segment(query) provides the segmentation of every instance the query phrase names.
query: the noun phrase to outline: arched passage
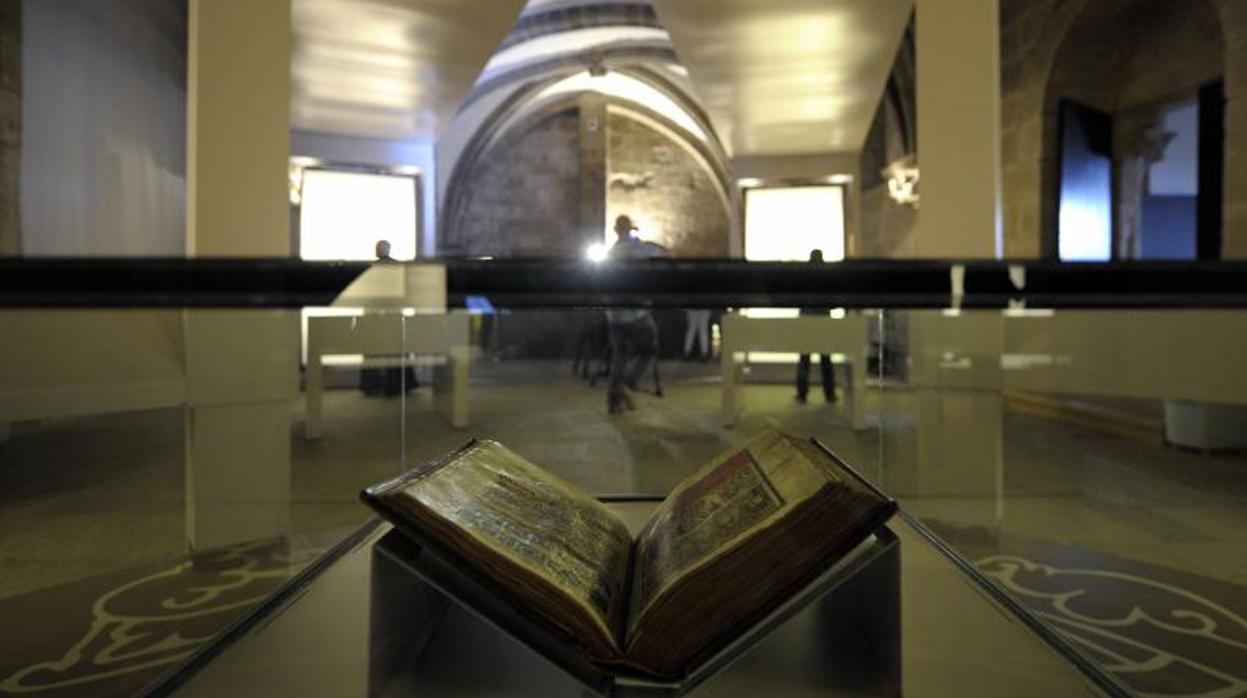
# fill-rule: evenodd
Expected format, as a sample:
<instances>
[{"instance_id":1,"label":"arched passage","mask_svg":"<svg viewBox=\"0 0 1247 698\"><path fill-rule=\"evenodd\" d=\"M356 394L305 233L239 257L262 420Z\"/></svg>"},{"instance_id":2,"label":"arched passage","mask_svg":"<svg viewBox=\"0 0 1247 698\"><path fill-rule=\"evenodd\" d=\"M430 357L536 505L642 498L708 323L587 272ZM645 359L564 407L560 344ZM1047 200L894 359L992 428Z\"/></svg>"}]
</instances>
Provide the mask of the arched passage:
<instances>
[{"instance_id":1,"label":"arched passage","mask_svg":"<svg viewBox=\"0 0 1247 698\"><path fill-rule=\"evenodd\" d=\"M1178 3L1161 0L1032 0L1002 5L1002 113L1004 129L1003 157L1006 255L1018 257L1056 256L1061 158L1061 108L1069 101L1106 114L1114 125L1110 150L1114 171L1114 188L1127 195L1141 168L1130 153L1139 151L1149 120L1183 100L1195 100L1201 87L1227 76L1227 48L1234 43L1235 26L1227 21L1233 3L1222 0L1194 0ZM1116 255L1129 257L1137 247L1131 214L1134 204L1119 197L1113 203ZM1238 135L1230 127L1221 153L1233 152ZM1232 200L1233 183L1228 181L1226 201Z\"/></svg>"},{"instance_id":2,"label":"arched passage","mask_svg":"<svg viewBox=\"0 0 1247 698\"><path fill-rule=\"evenodd\" d=\"M1178 134L1166 127L1166 113L1188 104L1197 108L1200 89L1224 75L1224 49L1218 13L1207 0L1174 3L1163 0L1091 0L1070 25L1053 59L1043 105L1042 211L1045 251L1050 257L1058 252L1058 236L1073 234L1082 219L1070 214L1072 184L1063 175L1075 172L1073 136L1079 108L1102 114L1109 130L1104 159L1110 170L1107 220L1111 222L1111 245L1113 258L1128 259L1141 257L1147 205L1156 182L1148 182L1151 166L1164 158ZM1192 242L1195 234L1195 201L1189 210ZM1198 164L1188 165L1194 179ZM1190 191L1188 198L1194 199L1197 191ZM1063 186L1066 204L1061 206Z\"/></svg>"}]
</instances>

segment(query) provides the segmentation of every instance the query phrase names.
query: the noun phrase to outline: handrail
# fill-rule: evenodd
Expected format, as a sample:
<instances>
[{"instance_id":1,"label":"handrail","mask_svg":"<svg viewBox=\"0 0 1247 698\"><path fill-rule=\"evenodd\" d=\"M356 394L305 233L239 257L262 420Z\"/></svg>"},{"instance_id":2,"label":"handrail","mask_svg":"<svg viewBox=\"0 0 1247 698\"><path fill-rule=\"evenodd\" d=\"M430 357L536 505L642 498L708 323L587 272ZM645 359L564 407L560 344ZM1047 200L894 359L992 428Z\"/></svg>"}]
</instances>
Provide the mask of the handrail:
<instances>
[{"instance_id":1,"label":"handrail","mask_svg":"<svg viewBox=\"0 0 1247 698\"><path fill-rule=\"evenodd\" d=\"M471 296L487 297L495 307L518 308L666 307L670 308L781 307L908 308L1172 308L1247 307L1247 262L1066 264L1043 262L855 260L826 265L678 259L611 261L600 265L576 259L445 260L418 263L446 266L447 296L452 306L463 307ZM0 307L297 307L327 305L371 265L359 262L306 262L290 259L0 259Z\"/></svg>"}]
</instances>

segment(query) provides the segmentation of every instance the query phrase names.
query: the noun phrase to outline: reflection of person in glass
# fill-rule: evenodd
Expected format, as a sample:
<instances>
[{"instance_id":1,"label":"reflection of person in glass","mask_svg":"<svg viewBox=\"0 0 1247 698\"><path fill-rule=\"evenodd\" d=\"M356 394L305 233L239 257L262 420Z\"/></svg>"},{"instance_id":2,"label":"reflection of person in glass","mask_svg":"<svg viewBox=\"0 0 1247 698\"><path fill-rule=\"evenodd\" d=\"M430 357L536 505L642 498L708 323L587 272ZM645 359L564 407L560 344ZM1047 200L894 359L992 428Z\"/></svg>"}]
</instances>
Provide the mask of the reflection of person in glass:
<instances>
[{"instance_id":1,"label":"reflection of person in glass","mask_svg":"<svg viewBox=\"0 0 1247 698\"><path fill-rule=\"evenodd\" d=\"M830 403L836 402L834 373L829 352L819 353L820 363L820 371L823 390L826 401ZM802 353L799 358L796 379L797 394L796 398L799 402L806 403L809 391L809 380L811 365L811 355ZM803 316L820 316L825 318L829 316L830 308L802 308L799 313ZM813 264L820 264L824 262L822 250L817 249L810 251L809 262Z\"/></svg>"},{"instance_id":2,"label":"reflection of person in glass","mask_svg":"<svg viewBox=\"0 0 1247 698\"><path fill-rule=\"evenodd\" d=\"M709 330L711 315L711 311L707 309L699 309L695 310L686 310L686 331L684 343L684 361L698 360L705 361L710 358ZM693 351L696 339L699 349L697 353Z\"/></svg>"},{"instance_id":3,"label":"reflection of person in glass","mask_svg":"<svg viewBox=\"0 0 1247 698\"><path fill-rule=\"evenodd\" d=\"M380 369L370 368L362 369L360 377L360 389L367 396L383 395L389 397L397 396L418 388L419 384L413 368L407 365L405 357L399 355L398 360L403 363L403 367L389 367ZM391 255L391 243L385 239L376 241L374 249L378 263L391 263L395 262Z\"/></svg>"},{"instance_id":4,"label":"reflection of person in glass","mask_svg":"<svg viewBox=\"0 0 1247 698\"><path fill-rule=\"evenodd\" d=\"M614 309L606 311L612 354L608 395L608 411L614 415L626 409L635 409L632 401L625 388L635 390L650 364L656 358L658 347L657 328L651 313L644 309ZM611 259L636 259L662 256L664 250L661 246L641 240L633 234L637 229L628 215L619 215L613 227L618 239L610 251Z\"/></svg>"}]
</instances>

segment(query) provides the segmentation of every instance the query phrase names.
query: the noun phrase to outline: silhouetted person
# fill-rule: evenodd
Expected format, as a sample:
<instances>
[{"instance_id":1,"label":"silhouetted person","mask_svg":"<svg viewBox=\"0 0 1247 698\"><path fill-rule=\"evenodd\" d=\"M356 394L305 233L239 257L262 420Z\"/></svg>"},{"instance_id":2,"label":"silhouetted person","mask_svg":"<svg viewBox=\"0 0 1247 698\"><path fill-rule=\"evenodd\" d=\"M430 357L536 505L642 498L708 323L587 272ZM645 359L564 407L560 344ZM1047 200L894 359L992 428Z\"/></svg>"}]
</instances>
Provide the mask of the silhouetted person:
<instances>
[{"instance_id":1,"label":"silhouetted person","mask_svg":"<svg viewBox=\"0 0 1247 698\"><path fill-rule=\"evenodd\" d=\"M400 395L420 387L413 367L404 365L400 367L392 367L377 369L362 369L360 379L360 388L367 396L380 395L391 397ZM391 243L387 240L377 240L374 250L378 263L391 263L395 261L391 256ZM405 364L406 360L405 354L399 354L399 360Z\"/></svg>"},{"instance_id":2,"label":"silhouetted person","mask_svg":"<svg viewBox=\"0 0 1247 698\"><path fill-rule=\"evenodd\" d=\"M825 398L828 403L836 401L834 374L830 354L824 352L819 354L821 379ZM797 400L803 403L807 401L809 389L809 377L811 365L811 355L802 353L799 358L796 378ZM799 314L803 316L815 316L828 317L830 313L830 308L802 308ZM810 264L822 264L824 260L821 250L817 249L811 251L809 258Z\"/></svg>"},{"instance_id":3,"label":"silhouetted person","mask_svg":"<svg viewBox=\"0 0 1247 698\"><path fill-rule=\"evenodd\" d=\"M391 243L386 240L378 240L375 245L374 249L376 258L380 261L385 262L390 262L394 261L391 255Z\"/></svg>"}]
</instances>

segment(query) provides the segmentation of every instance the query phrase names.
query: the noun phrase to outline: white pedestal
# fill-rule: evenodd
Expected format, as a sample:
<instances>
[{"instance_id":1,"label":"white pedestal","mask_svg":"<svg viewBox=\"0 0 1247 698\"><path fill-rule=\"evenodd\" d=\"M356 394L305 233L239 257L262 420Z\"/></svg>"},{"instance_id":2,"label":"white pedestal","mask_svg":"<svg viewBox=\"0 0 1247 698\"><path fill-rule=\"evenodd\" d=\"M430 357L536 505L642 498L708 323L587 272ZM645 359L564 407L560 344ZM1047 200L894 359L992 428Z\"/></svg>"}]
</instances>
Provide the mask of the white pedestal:
<instances>
[{"instance_id":1,"label":"white pedestal","mask_svg":"<svg viewBox=\"0 0 1247 698\"><path fill-rule=\"evenodd\" d=\"M745 352L840 353L846 355L850 370L843 391L853 430L866 429L865 386L867 373L866 360L869 317L853 315L840 319L810 316L791 318L751 318L732 313L723 317L721 359L722 390L721 397L721 422L732 427L738 419L741 408L739 393L743 382L742 363Z\"/></svg>"},{"instance_id":2,"label":"white pedestal","mask_svg":"<svg viewBox=\"0 0 1247 698\"><path fill-rule=\"evenodd\" d=\"M323 356L352 355L405 357L413 355L446 357L446 362L434 368L433 386L435 411L457 429L468 426L468 372L470 361L470 315L461 313L405 316L398 312L387 311L356 316L308 317L307 359L304 436L312 441L323 437Z\"/></svg>"},{"instance_id":3,"label":"white pedestal","mask_svg":"<svg viewBox=\"0 0 1247 698\"><path fill-rule=\"evenodd\" d=\"M1165 401L1165 437L1167 442L1180 446L1205 450L1247 449L1247 406L1214 404L1172 400Z\"/></svg>"},{"instance_id":4,"label":"white pedestal","mask_svg":"<svg viewBox=\"0 0 1247 698\"><path fill-rule=\"evenodd\" d=\"M187 392L185 464L187 539L192 552L277 536L287 533L291 490L290 403L297 391L298 339L298 314L291 310L197 310L184 313Z\"/></svg>"}]
</instances>

